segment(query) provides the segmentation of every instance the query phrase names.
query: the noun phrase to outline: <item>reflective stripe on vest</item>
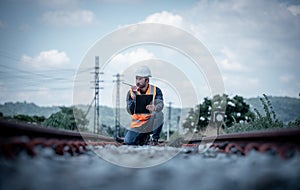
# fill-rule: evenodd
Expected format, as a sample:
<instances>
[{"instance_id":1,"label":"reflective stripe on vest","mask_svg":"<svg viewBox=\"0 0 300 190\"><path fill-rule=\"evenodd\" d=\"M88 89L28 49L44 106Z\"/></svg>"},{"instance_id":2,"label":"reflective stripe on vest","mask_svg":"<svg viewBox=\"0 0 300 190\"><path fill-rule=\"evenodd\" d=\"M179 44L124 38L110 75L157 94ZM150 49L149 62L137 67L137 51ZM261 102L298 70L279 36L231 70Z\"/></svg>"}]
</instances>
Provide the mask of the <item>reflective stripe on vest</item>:
<instances>
[{"instance_id":1,"label":"reflective stripe on vest","mask_svg":"<svg viewBox=\"0 0 300 190\"><path fill-rule=\"evenodd\" d=\"M152 114L133 114L132 117L132 122L130 128L132 128L139 127L144 124L148 121ZM153 99L152 104L154 104L154 102L156 94L156 86L150 85L149 83L149 86L145 94L148 95L153 94ZM130 95L132 99L135 99L135 95L132 91L131 89L130 91ZM140 92L137 93L140 95Z\"/></svg>"}]
</instances>

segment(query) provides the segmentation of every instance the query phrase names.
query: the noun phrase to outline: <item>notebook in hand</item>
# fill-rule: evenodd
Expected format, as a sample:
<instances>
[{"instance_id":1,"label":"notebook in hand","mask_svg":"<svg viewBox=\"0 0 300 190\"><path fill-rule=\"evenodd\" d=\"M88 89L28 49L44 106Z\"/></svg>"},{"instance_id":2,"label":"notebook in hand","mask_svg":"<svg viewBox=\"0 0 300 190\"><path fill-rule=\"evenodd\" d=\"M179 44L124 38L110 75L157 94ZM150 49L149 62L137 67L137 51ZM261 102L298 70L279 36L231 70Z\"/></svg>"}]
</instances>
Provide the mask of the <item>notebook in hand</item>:
<instances>
[{"instance_id":1,"label":"notebook in hand","mask_svg":"<svg viewBox=\"0 0 300 190\"><path fill-rule=\"evenodd\" d=\"M136 96L135 113L137 114L146 113L150 113L150 111L146 109L146 106L152 103L153 99L153 95L136 95Z\"/></svg>"}]
</instances>

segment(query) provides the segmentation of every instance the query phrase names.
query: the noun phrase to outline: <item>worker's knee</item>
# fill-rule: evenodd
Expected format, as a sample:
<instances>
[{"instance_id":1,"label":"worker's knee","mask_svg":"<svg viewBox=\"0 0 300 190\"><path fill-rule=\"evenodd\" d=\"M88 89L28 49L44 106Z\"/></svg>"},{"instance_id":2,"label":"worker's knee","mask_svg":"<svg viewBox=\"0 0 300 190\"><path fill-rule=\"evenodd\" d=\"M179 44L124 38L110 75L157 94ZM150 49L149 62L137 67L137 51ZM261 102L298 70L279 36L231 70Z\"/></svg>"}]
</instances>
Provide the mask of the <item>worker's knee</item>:
<instances>
[{"instance_id":1,"label":"worker's knee","mask_svg":"<svg viewBox=\"0 0 300 190\"><path fill-rule=\"evenodd\" d=\"M139 133L134 131L128 131L125 136L124 142L128 145L138 145L138 139Z\"/></svg>"},{"instance_id":2,"label":"worker's knee","mask_svg":"<svg viewBox=\"0 0 300 190\"><path fill-rule=\"evenodd\" d=\"M151 133L141 133L133 131L128 131L125 136L124 142L128 145L145 145L147 142L149 138L149 134Z\"/></svg>"}]
</instances>

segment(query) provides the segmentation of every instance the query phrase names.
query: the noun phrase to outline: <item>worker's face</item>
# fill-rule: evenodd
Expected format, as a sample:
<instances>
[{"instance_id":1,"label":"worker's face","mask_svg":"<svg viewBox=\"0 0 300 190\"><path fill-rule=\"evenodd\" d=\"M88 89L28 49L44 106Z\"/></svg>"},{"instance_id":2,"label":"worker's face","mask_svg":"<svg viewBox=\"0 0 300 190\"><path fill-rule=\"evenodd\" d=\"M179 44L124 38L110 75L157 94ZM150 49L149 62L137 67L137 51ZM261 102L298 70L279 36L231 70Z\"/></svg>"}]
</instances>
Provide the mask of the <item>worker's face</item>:
<instances>
[{"instance_id":1,"label":"worker's face","mask_svg":"<svg viewBox=\"0 0 300 190\"><path fill-rule=\"evenodd\" d=\"M142 77L136 76L136 86L140 88L142 88L146 87L148 83L148 79L144 77Z\"/></svg>"}]
</instances>

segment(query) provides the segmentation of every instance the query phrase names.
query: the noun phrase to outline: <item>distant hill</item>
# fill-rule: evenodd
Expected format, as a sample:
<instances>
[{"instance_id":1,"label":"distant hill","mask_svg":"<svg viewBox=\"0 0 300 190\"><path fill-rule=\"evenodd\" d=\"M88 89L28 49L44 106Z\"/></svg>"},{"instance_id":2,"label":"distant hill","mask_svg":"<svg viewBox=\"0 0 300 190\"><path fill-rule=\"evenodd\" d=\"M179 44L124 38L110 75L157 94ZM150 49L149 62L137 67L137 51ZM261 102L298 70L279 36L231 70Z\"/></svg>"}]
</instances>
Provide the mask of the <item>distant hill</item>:
<instances>
[{"instance_id":1,"label":"distant hill","mask_svg":"<svg viewBox=\"0 0 300 190\"><path fill-rule=\"evenodd\" d=\"M53 113L55 113L59 111L59 106L43 107L41 107L33 103L21 102L15 102L17 103L10 102L6 102L8 103L0 104L0 112L2 112L4 116L12 116L20 114L24 115L35 116L33 115L40 116L45 116L46 118L48 117Z\"/></svg>"},{"instance_id":2,"label":"distant hill","mask_svg":"<svg viewBox=\"0 0 300 190\"><path fill-rule=\"evenodd\" d=\"M273 97L271 96L267 98L270 100L270 101L278 119L286 123L294 120L300 117L300 100L299 98L285 97ZM253 98L245 99L245 100L250 106L253 111L255 107L260 113L264 114L265 113L263 107L263 106L258 96L257 98Z\"/></svg>"}]
</instances>

